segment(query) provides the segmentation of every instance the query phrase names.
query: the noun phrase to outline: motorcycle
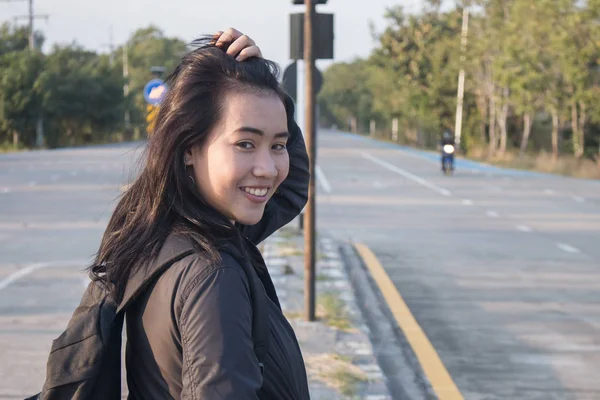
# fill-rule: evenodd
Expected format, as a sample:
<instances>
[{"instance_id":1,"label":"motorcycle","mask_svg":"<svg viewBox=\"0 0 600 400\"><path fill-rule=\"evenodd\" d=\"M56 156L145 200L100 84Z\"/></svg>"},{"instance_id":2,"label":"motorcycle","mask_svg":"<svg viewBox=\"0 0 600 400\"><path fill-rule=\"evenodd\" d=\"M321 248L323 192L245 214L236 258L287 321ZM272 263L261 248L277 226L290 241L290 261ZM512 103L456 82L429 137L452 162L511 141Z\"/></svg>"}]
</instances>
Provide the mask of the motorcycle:
<instances>
[{"instance_id":1,"label":"motorcycle","mask_svg":"<svg viewBox=\"0 0 600 400\"><path fill-rule=\"evenodd\" d=\"M454 155L455 149L454 145L450 144L446 144L442 146L442 155L441 159L442 165L442 170L445 175L451 175L454 170Z\"/></svg>"}]
</instances>

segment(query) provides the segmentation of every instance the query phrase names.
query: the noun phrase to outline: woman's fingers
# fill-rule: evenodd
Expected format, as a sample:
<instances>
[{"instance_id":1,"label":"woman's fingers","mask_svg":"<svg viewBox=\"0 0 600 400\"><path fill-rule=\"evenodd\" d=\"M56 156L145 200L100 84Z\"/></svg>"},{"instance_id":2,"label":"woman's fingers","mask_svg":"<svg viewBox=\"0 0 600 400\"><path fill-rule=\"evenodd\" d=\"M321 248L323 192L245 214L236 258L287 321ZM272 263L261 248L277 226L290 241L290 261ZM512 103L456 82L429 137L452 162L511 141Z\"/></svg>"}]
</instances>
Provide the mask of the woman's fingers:
<instances>
[{"instance_id":1,"label":"woman's fingers","mask_svg":"<svg viewBox=\"0 0 600 400\"><path fill-rule=\"evenodd\" d=\"M242 35L232 43L229 47L226 53L235 57L237 55L243 50L250 47L255 46L255 42L250 38L246 35Z\"/></svg>"},{"instance_id":2,"label":"woman's fingers","mask_svg":"<svg viewBox=\"0 0 600 400\"><path fill-rule=\"evenodd\" d=\"M250 46L252 47L247 47L242 50L239 54L236 59L238 61L243 61L249 58L253 57L257 57L262 58L262 54L260 48L257 46Z\"/></svg>"},{"instance_id":3,"label":"woman's fingers","mask_svg":"<svg viewBox=\"0 0 600 400\"><path fill-rule=\"evenodd\" d=\"M237 58L235 60L242 61L251 57L262 57L262 53L260 49L250 37L233 28L229 28L223 32L217 32L214 37L215 42L215 46L220 47L228 43L230 43L226 53Z\"/></svg>"},{"instance_id":4,"label":"woman's fingers","mask_svg":"<svg viewBox=\"0 0 600 400\"><path fill-rule=\"evenodd\" d=\"M225 44L225 43L230 42L230 43L234 42L238 39L243 36L243 34L237 30L233 28L228 28L228 29L221 33L215 45L218 47Z\"/></svg>"}]
</instances>

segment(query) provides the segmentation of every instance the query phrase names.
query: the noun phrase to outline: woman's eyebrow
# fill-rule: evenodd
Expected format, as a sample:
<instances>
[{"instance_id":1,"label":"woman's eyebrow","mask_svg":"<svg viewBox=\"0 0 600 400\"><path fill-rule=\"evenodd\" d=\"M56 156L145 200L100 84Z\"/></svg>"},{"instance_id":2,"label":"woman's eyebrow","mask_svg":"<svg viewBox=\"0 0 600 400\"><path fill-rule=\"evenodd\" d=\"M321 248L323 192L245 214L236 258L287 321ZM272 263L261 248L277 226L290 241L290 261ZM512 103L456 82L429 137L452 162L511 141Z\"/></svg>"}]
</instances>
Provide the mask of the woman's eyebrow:
<instances>
[{"instance_id":1,"label":"woman's eyebrow","mask_svg":"<svg viewBox=\"0 0 600 400\"><path fill-rule=\"evenodd\" d=\"M240 127L234 130L234 133L243 132L255 134L260 136L264 136L264 131L261 130L257 128L245 126ZM274 137L279 138L289 138L290 136L289 132L285 131L287 132L281 132L274 135Z\"/></svg>"}]
</instances>

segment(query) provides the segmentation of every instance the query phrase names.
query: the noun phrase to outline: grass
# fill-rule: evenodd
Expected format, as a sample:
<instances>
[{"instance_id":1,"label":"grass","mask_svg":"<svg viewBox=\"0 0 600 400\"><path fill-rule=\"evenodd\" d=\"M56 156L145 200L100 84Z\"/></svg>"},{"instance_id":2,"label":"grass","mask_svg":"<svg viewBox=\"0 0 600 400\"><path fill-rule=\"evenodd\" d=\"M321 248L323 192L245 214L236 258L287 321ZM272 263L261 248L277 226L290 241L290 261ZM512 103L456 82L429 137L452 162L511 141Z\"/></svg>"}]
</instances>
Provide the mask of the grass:
<instances>
[{"instance_id":1,"label":"grass","mask_svg":"<svg viewBox=\"0 0 600 400\"><path fill-rule=\"evenodd\" d=\"M326 292L317 296L317 315L328 325L335 328L346 331L351 329L352 325L347 312L344 306L344 302L340 298L338 294L333 292Z\"/></svg>"},{"instance_id":2,"label":"grass","mask_svg":"<svg viewBox=\"0 0 600 400\"><path fill-rule=\"evenodd\" d=\"M23 151L28 150L26 147L24 147L20 142L16 148L15 148L12 142L4 141L6 142L0 143L0 153L7 153Z\"/></svg>"},{"instance_id":3,"label":"grass","mask_svg":"<svg viewBox=\"0 0 600 400\"><path fill-rule=\"evenodd\" d=\"M578 159L572 156L564 155L555 160L551 154L543 151L537 154L526 154L522 157L515 151L507 151L504 155L491 158L487 157L487 150L479 148L475 148L470 151L467 158L473 159L479 161L484 161L496 166L556 174L573 177L587 179L600 179L600 159L593 161L588 158L582 158Z\"/></svg>"},{"instance_id":4,"label":"grass","mask_svg":"<svg viewBox=\"0 0 600 400\"><path fill-rule=\"evenodd\" d=\"M332 372L329 378L336 382L338 388L343 395L351 398L356 397L358 386L362 383L368 380L364 374L360 374L346 367L339 367Z\"/></svg>"},{"instance_id":5,"label":"grass","mask_svg":"<svg viewBox=\"0 0 600 400\"><path fill-rule=\"evenodd\" d=\"M298 319L304 316L302 312L296 312L284 311L284 316L289 320Z\"/></svg>"},{"instance_id":6,"label":"grass","mask_svg":"<svg viewBox=\"0 0 600 400\"><path fill-rule=\"evenodd\" d=\"M326 353L324 354L306 354L305 361L309 375L315 377L329 386L336 389L347 398L357 398L358 392L361 384L368 381L366 374L357 366L353 364L350 357L334 353Z\"/></svg>"},{"instance_id":7,"label":"grass","mask_svg":"<svg viewBox=\"0 0 600 400\"><path fill-rule=\"evenodd\" d=\"M317 274L316 279L316 281L326 281L330 279L329 277L323 274Z\"/></svg>"},{"instance_id":8,"label":"grass","mask_svg":"<svg viewBox=\"0 0 600 400\"><path fill-rule=\"evenodd\" d=\"M526 154L522 157L519 157L519 150L507 150L503 156L498 156L491 158L487 157L488 152L486 147L474 146L469 149L469 153L464 158L487 163L500 167L509 168L555 174L585 179L600 179L600 157L596 156L595 160L583 157L578 159L571 155L560 155L558 159L554 160L551 154L542 150L538 153L534 154ZM376 135L374 139L385 142L403 145L409 145L401 141L395 142L386 135ZM427 151L432 149L420 149Z\"/></svg>"}]
</instances>

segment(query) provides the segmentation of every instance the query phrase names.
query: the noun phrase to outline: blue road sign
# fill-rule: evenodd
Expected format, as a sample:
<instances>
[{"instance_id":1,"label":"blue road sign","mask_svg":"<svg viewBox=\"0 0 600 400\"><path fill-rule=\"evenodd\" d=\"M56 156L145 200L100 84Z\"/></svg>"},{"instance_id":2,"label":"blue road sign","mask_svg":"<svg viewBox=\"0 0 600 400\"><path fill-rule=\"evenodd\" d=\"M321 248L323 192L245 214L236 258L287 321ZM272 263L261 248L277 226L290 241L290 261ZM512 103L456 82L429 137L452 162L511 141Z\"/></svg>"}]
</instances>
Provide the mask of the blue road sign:
<instances>
[{"instance_id":1,"label":"blue road sign","mask_svg":"<svg viewBox=\"0 0 600 400\"><path fill-rule=\"evenodd\" d=\"M146 84L144 88L144 98L146 102L152 105L158 105L162 100L167 92L167 88L164 82L160 79L153 79Z\"/></svg>"}]
</instances>

